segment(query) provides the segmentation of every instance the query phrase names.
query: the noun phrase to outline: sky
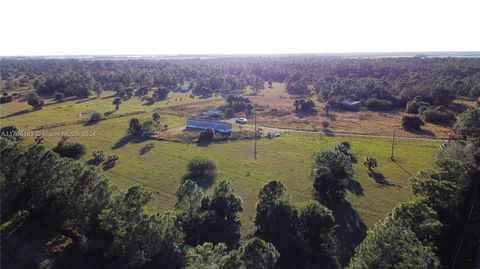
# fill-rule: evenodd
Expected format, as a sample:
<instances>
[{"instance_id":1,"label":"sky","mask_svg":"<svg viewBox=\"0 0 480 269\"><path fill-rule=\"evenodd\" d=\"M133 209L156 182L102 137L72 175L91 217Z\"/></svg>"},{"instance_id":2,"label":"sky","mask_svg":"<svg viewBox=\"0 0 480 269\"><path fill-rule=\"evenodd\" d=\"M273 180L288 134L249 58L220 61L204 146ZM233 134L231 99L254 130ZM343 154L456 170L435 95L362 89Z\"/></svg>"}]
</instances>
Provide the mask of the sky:
<instances>
[{"instance_id":1,"label":"sky","mask_svg":"<svg viewBox=\"0 0 480 269\"><path fill-rule=\"evenodd\" d=\"M465 51L480 51L480 1L476 0L400 0L396 1L386 0L294 0L290 1L274 0L137 0L133 1L113 0L0 0L0 56L25 55L101 55L124 54L267 54L300 53L371 52Z\"/></svg>"}]
</instances>

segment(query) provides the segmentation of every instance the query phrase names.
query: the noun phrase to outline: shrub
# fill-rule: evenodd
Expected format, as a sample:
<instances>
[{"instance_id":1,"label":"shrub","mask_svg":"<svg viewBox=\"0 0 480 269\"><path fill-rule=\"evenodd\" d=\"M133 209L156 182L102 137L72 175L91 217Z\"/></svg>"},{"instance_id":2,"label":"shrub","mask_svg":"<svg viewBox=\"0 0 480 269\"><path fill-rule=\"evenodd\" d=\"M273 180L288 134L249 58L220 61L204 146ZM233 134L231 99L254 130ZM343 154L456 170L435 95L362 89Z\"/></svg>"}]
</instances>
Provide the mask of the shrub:
<instances>
[{"instance_id":1,"label":"shrub","mask_svg":"<svg viewBox=\"0 0 480 269\"><path fill-rule=\"evenodd\" d=\"M66 138L64 136L62 139L53 150L54 152L58 153L61 157L65 157L77 160L81 158L86 152L86 148L85 145L78 143L72 143L68 142Z\"/></svg>"},{"instance_id":2,"label":"shrub","mask_svg":"<svg viewBox=\"0 0 480 269\"><path fill-rule=\"evenodd\" d=\"M155 122L159 122L160 120L160 113L158 112L154 112L152 115L152 120Z\"/></svg>"},{"instance_id":3,"label":"shrub","mask_svg":"<svg viewBox=\"0 0 480 269\"><path fill-rule=\"evenodd\" d=\"M92 161L96 164L98 164L104 161L105 159L105 155L103 151L101 150L94 150L92 154L93 159Z\"/></svg>"},{"instance_id":4,"label":"shrub","mask_svg":"<svg viewBox=\"0 0 480 269\"><path fill-rule=\"evenodd\" d=\"M115 166L116 162L118 159L119 158L115 155L110 155L112 156L108 156L106 161L104 165L106 169L107 168L111 168Z\"/></svg>"},{"instance_id":5,"label":"shrub","mask_svg":"<svg viewBox=\"0 0 480 269\"><path fill-rule=\"evenodd\" d=\"M330 124L329 121L324 120L323 122L322 120L322 125L324 129L327 129L328 128Z\"/></svg>"},{"instance_id":6,"label":"shrub","mask_svg":"<svg viewBox=\"0 0 480 269\"><path fill-rule=\"evenodd\" d=\"M214 130L212 128L208 128L206 129L201 131L199 135L198 142L203 143L207 143L212 141L214 137Z\"/></svg>"},{"instance_id":7,"label":"shrub","mask_svg":"<svg viewBox=\"0 0 480 269\"><path fill-rule=\"evenodd\" d=\"M370 98L364 101L364 105L367 109L372 110L390 110L394 108L393 104L391 101L382 99L372 98Z\"/></svg>"},{"instance_id":8,"label":"shrub","mask_svg":"<svg viewBox=\"0 0 480 269\"><path fill-rule=\"evenodd\" d=\"M371 156L367 156L365 157L364 166L366 167L370 170L371 170L376 167L377 167L377 159L375 157Z\"/></svg>"},{"instance_id":9,"label":"shrub","mask_svg":"<svg viewBox=\"0 0 480 269\"><path fill-rule=\"evenodd\" d=\"M421 113L421 117L424 121L432 123L441 124L450 122L450 121L455 119L455 116L451 111L447 110L443 107L435 107L437 108L430 107Z\"/></svg>"},{"instance_id":10,"label":"shrub","mask_svg":"<svg viewBox=\"0 0 480 269\"><path fill-rule=\"evenodd\" d=\"M8 103L12 101L12 96L4 96L0 97L0 104Z\"/></svg>"},{"instance_id":11,"label":"shrub","mask_svg":"<svg viewBox=\"0 0 480 269\"><path fill-rule=\"evenodd\" d=\"M416 100L412 100L407 103L405 110L406 113L415 114L420 113L419 108L422 107L428 107L430 104L427 102L420 101L415 99Z\"/></svg>"},{"instance_id":12,"label":"shrub","mask_svg":"<svg viewBox=\"0 0 480 269\"><path fill-rule=\"evenodd\" d=\"M89 122L92 123L96 123L102 120L103 119L103 115L101 113L95 112L91 115Z\"/></svg>"},{"instance_id":13,"label":"shrub","mask_svg":"<svg viewBox=\"0 0 480 269\"><path fill-rule=\"evenodd\" d=\"M402 117L402 126L406 129L414 129L419 130L421 126L425 125L424 124L424 123L420 117L416 115L414 115L404 114Z\"/></svg>"},{"instance_id":14,"label":"shrub","mask_svg":"<svg viewBox=\"0 0 480 269\"><path fill-rule=\"evenodd\" d=\"M195 182L201 186L205 186L205 184L212 183L216 175L216 163L211 160L204 158L199 157L193 159L188 163L187 168L187 172L183 178L184 181L191 180Z\"/></svg>"},{"instance_id":15,"label":"shrub","mask_svg":"<svg viewBox=\"0 0 480 269\"><path fill-rule=\"evenodd\" d=\"M10 138L16 140L21 140L22 138L19 133L19 129L15 126L14 125L10 125L8 126L7 126L0 128L0 137L5 137Z\"/></svg>"},{"instance_id":16,"label":"shrub","mask_svg":"<svg viewBox=\"0 0 480 269\"><path fill-rule=\"evenodd\" d=\"M229 109L228 107L225 111L225 117L230 118L232 118L234 115L234 111L233 109L229 107Z\"/></svg>"}]
</instances>

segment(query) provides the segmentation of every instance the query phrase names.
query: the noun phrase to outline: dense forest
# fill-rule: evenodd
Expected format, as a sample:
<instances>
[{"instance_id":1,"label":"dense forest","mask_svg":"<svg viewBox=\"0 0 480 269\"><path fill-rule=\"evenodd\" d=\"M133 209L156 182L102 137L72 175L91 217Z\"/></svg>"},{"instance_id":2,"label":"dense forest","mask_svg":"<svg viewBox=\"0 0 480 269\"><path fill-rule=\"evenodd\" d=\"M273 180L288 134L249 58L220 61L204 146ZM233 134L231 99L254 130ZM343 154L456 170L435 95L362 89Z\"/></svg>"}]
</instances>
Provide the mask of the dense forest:
<instances>
[{"instance_id":1,"label":"dense forest","mask_svg":"<svg viewBox=\"0 0 480 269\"><path fill-rule=\"evenodd\" d=\"M197 95L206 96L214 93L227 94L241 91L248 86L255 90L263 88L265 82L285 82L289 93L296 95L316 96L320 99L333 102L346 98L361 99L376 98L389 101L403 108L408 101L418 97L433 105L446 105L457 95L475 98L480 97L480 59L469 58L336 58L305 56L291 56L289 57L233 57L208 59L130 60L100 60L4 58L0 60L1 78L6 81L6 89L17 83L27 84L29 80L40 94L50 95L56 92L84 97L104 89L120 91L130 88L141 95L153 87L164 87L168 90L176 90L182 85L189 85Z\"/></svg>"}]
</instances>

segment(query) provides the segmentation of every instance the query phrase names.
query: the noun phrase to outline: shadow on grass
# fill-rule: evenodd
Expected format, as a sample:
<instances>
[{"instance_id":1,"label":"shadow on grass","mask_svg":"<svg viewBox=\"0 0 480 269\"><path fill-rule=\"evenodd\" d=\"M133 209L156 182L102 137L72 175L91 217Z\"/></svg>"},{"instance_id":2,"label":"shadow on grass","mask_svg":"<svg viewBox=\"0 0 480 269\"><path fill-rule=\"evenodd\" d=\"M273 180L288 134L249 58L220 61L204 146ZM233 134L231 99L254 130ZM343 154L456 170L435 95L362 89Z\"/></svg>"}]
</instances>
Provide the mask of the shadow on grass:
<instances>
[{"instance_id":1,"label":"shadow on grass","mask_svg":"<svg viewBox=\"0 0 480 269\"><path fill-rule=\"evenodd\" d=\"M377 183L383 186L393 186L402 187L398 184L389 182L382 173L377 172L372 170L371 169L368 173L368 175L374 179Z\"/></svg>"},{"instance_id":2,"label":"shadow on grass","mask_svg":"<svg viewBox=\"0 0 480 269\"><path fill-rule=\"evenodd\" d=\"M352 193L358 196L363 196L364 194L364 190L360 183L352 178L347 181L347 184L346 189Z\"/></svg>"},{"instance_id":3,"label":"shadow on grass","mask_svg":"<svg viewBox=\"0 0 480 269\"><path fill-rule=\"evenodd\" d=\"M332 210L335 220L336 227L334 233L338 242L338 254L341 265L344 266L348 265L349 260L353 256L355 248L363 241L367 233L367 227L357 212L356 212L348 201L324 201L323 204Z\"/></svg>"},{"instance_id":4,"label":"shadow on grass","mask_svg":"<svg viewBox=\"0 0 480 269\"><path fill-rule=\"evenodd\" d=\"M318 113L318 111L314 109L307 111L296 111L295 114L296 115L301 118L303 117L307 117L316 116Z\"/></svg>"},{"instance_id":5,"label":"shadow on grass","mask_svg":"<svg viewBox=\"0 0 480 269\"><path fill-rule=\"evenodd\" d=\"M2 119L18 116L26 114L35 111L31 109L26 109L12 113L11 114L0 117L0 119Z\"/></svg>"},{"instance_id":6,"label":"shadow on grass","mask_svg":"<svg viewBox=\"0 0 480 269\"><path fill-rule=\"evenodd\" d=\"M429 136L433 136L434 138L435 134L434 133L428 130L420 129L416 130L418 129L409 128L405 128L406 131L413 134L420 135Z\"/></svg>"},{"instance_id":7,"label":"shadow on grass","mask_svg":"<svg viewBox=\"0 0 480 269\"><path fill-rule=\"evenodd\" d=\"M112 149L118 149L123 147L129 143L140 143L149 139L146 137L142 137L130 135L126 135L114 144L111 148Z\"/></svg>"}]
</instances>

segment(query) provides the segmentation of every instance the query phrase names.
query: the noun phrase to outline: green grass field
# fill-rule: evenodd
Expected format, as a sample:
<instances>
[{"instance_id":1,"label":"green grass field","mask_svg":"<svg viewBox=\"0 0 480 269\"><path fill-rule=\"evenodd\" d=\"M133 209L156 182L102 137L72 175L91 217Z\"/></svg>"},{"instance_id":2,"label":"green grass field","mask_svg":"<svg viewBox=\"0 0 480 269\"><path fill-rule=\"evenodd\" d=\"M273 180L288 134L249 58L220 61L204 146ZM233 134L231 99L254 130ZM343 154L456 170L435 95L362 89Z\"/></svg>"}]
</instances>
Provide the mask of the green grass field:
<instances>
[{"instance_id":1,"label":"green grass field","mask_svg":"<svg viewBox=\"0 0 480 269\"><path fill-rule=\"evenodd\" d=\"M354 183L350 187L347 198L366 224L370 227L401 201L408 200L412 196L408 177L421 169L429 167L441 142L402 140L396 142L396 162L390 161L391 141L386 139L354 137L329 137L317 134L299 134L289 133L273 140L261 139L258 143L258 160L253 160L253 141L240 141L212 144L206 147L189 144L150 140L138 142L125 139L130 116L98 122L95 126L79 124L45 130L51 132L65 130L81 133L87 130L95 131L93 136L73 136L69 140L83 142L87 147L88 152L80 161L85 162L91 158L91 151L100 149L105 151L107 155L116 154L119 158L115 167L104 172L112 183L121 189L136 184L142 185L154 193L154 198L147 208L152 211L163 211L173 208L176 200L175 193L188 161L196 156L208 157L217 163L219 179L226 179L232 182L236 192L244 200L244 211L241 215L244 236L253 229L253 219L258 190L271 179L284 181L293 202L301 202L312 198L312 183L308 175L313 163L313 153L324 148L331 148L342 141L347 140L352 144L352 153L359 161L354 165L355 171ZM15 124L22 130L27 130L36 126L48 123L78 119L79 113L89 109L101 112L113 110L112 99L97 99L85 102L72 101L51 105L42 110L1 119L1 126ZM380 163L376 170L384 176L386 180L400 185L385 187L380 185L368 175L368 171L363 165L364 155L375 155ZM147 108L136 98L121 105L120 112L143 110L151 111L155 107L168 105L166 101ZM0 106L2 117L29 108L26 103L14 102ZM166 124L171 128L182 126L185 121L184 117L162 114L161 119L162 125ZM44 135L46 145L52 147L61 139L57 136L49 137ZM156 147L142 156L139 152L146 143L153 143ZM136 116L142 119L150 118L151 112ZM173 99L168 103L176 103Z\"/></svg>"}]
</instances>

